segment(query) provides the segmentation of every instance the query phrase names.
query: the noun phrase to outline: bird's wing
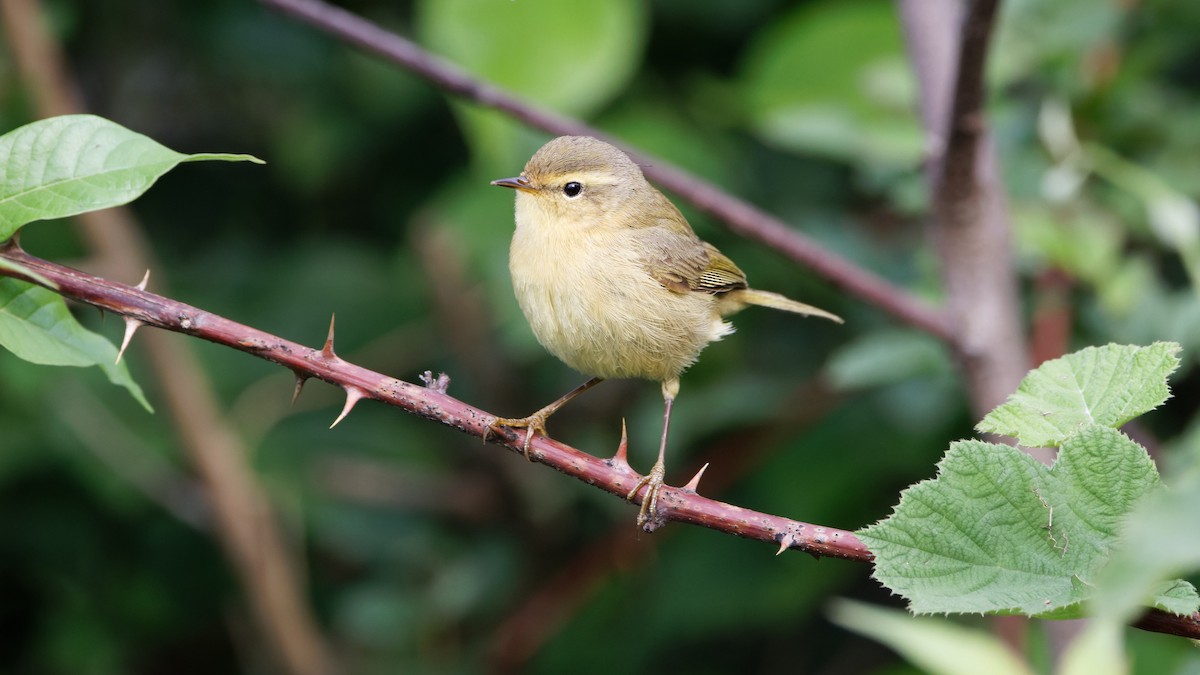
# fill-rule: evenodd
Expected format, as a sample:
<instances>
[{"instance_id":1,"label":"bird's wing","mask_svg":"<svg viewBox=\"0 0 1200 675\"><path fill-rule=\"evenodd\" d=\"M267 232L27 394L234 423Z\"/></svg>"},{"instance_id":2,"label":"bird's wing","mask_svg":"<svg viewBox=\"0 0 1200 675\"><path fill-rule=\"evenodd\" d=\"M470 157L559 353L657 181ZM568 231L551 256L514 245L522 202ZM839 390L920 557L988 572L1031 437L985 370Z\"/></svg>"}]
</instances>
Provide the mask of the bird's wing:
<instances>
[{"instance_id":1,"label":"bird's wing","mask_svg":"<svg viewBox=\"0 0 1200 675\"><path fill-rule=\"evenodd\" d=\"M643 262L650 276L667 288L678 293L695 292L717 294L747 287L745 275L732 261L712 245L697 238L689 229L682 231L676 227L655 227L643 231L642 240L645 246Z\"/></svg>"},{"instance_id":2,"label":"bird's wing","mask_svg":"<svg viewBox=\"0 0 1200 675\"><path fill-rule=\"evenodd\" d=\"M701 273L700 277L692 285L692 289L713 294L722 293L748 287L745 274L734 262L722 253L714 246L707 242L701 242L708 255L708 263Z\"/></svg>"}]
</instances>

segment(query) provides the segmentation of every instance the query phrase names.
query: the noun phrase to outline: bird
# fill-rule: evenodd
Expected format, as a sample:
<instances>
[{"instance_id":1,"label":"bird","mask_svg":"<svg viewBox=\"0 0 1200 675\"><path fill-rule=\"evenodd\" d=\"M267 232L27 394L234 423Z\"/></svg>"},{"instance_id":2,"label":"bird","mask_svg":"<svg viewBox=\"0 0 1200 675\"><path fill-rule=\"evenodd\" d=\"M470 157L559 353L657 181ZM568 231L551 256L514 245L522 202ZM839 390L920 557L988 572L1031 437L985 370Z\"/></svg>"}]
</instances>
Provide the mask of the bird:
<instances>
[{"instance_id":1,"label":"bird","mask_svg":"<svg viewBox=\"0 0 1200 675\"><path fill-rule=\"evenodd\" d=\"M528 460L533 434L547 435L546 420L570 400L606 379L644 379L660 383L665 406L658 460L625 497L632 502L646 486L636 523L643 528L658 517L658 497L666 479L665 457L672 407L680 389L680 377L706 346L735 330L725 318L752 304L843 323L839 316L773 292L751 289L742 270L713 245L700 239L674 204L647 180L638 164L613 144L588 136L563 136L552 139L535 152L518 176L494 180L490 184L515 190L515 227L509 251L509 267L515 297L538 342L563 363L591 378L550 404L523 418L494 418L487 430L525 429L523 452Z\"/></svg>"}]
</instances>

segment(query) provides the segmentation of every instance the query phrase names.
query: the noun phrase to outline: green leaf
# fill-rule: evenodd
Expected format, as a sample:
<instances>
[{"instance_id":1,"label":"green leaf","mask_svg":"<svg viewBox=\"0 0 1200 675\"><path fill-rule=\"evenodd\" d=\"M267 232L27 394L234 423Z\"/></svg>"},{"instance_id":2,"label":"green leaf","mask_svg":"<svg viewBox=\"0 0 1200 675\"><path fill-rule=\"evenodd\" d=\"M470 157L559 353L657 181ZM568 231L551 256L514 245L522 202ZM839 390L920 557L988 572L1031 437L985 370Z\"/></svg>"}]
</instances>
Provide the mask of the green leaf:
<instances>
[{"instance_id":1,"label":"green leaf","mask_svg":"<svg viewBox=\"0 0 1200 675\"><path fill-rule=\"evenodd\" d=\"M608 0L604 2L572 3L568 8L556 0L521 0L517 2L496 2L492 0L424 0L417 5L417 27L423 43L484 80L560 112L584 117L608 101L627 84L641 62L647 27L647 11L637 0ZM510 118L475 105L455 104L455 110L469 135L471 148L493 162L515 163L518 169L527 157L518 156L514 141L522 127Z\"/></svg>"},{"instance_id":2,"label":"green leaf","mask_svg":"<svg viewBox=\"0 0 1200 675\"><path fill-rule=\"evenodd\" d=\"M1121 521L1143 497L1160 486L1157 471L1144 449L1112 428L1092 424L1065 441L1051 469L1012 447L975 441L955 442L940 464L938 476L906 489L892 516L860 533L876 558L874 576L891 590L909 599L913 612L997 612L1064 617L1080 614L1079 604L1092 597L1096 577L1116 544Z\"/></svg>"},{"instance_id":3,"label":"green leaf","mask_svg":"<svg viewBox=\"0 0 1200 675\"><path fill-rule=\"evenodd\" d=\"M36 220L59 218L127 203L140 195L161 176L181 162L201 160L262 161L247 155L217 154L180 154L108 120L90 115L67 115L34 122L0 136L0 237L0 241L8 239L22 226Z\"/></svg>"},{"instance_id":4,"label":"green leaf","mask_svg":"<svg viewBox=\"0 0 1200 675\"><path fill-rule=\"evenodd\" d=\"M1026 376L1015 394L984 418L977 426L978 431L996 433L1016 437L1025 446L1057 446L1089 424L1117 427L1163 403L1170 395L1166 379L1178 366L1178 343L1159 342L1147 347L1112 345L1088 348L1044 363Z\"/></svg>"},{"instance_id":5,"label":"green leaf","mask_svg":"<svg viewBox=\"0 0 1200 675\"><path fill-rule=\"evenodd\" d=\"M627 82L640 60L645 37L646 11L635 0L621 0L575 4L567 12L556 0L526 0L498 3L491 0L424 0L418 7L419 30L423 41L461 66L492 83L566 112L581 113L597 108Z\"/></svg>"},{"instance_id":6,"label":"green leaf","mask_svg":"<svg viewBox=\"0 0 1200 675\"><path fill-rule=\"evenodd\" d=\"M1169 181L1099 144L1087 143L1082 147L1088 162L1097 175L1102 176L1144 202L1149 228L1163 244L1177 251L1185 264L1195 291L1200 293L1200 206L1186 194L1174 188Z\"/></svg>"},{"instance_id":7,"label":"green leaf","mask_svg":"<svg viewBox=\"0 0 1200 675\"><path fill-rule=\"evenodd\" d=\"M1091 90L1094 84L1081 82L1077 76L1078 69L1098 48L1119 36L1124 17L1130 10L1122 6L1083 0L1059 0L1049 3L1031 0L1003 3L1000 19L996 23L996 32L989 65L990 83L999 91L1036 78L1041 81L1055 73L1071 84L1058 87L1062 91Z\"/></svg>"},{"instance_id":8,"label":"green leaf","mask_svg":"<svg viewBox=\"0 0 1200 675\"><path fill-rule=\"evenodd\" d=\"M925 333L909 330L879 330L845 344L831 358L827 366L828 378L839 389L867 388L907 381L918 377L948 372L951 360L944 345Z\"/></svg>"},{"instance_id":9,"label":"green leaf","mask_svg":"<svg viewBox=\"0 0 1200 675\"><path fill-rule=\"evenodd\" d=\"M746 104L755 132L768 141L791 150L821 153L841 159L879 163L894 167L907 167L920 161L924 138L914 112L916 89L904 51L900 27L893 4L884 0L861 0L857 2L804 3L789 16L767 28L750 47L743 71Z\"/></svg>"},{"instance_id":10,"label":"green leaf","mask_svg":"<svg viewBox=\"0 0 1200 675\"><path fill-rule=\"evenodd\" d=\"M850 630L872 638L890 647L923 671L935 675L958 675L964 671L964 664L972 664L970 671L976 675L1018 675L1032 672L1012 651L991 633L960 626L944 619L918 618L896 610L886 609L847 600L837 600L831 605L830 616L832 621Z\"/></svg>"},{"instance_id":11,"label":"green leaf","mask_svg":"<svg viewBox=\"0 0 1200 675\"><path fill-rule=\"evenodd\" d=\"M1024 254L1037 257L1039 264L1059 266L1073 276L1099 286L1105 284L1126 261L1124 224L1109 214L1084 204L1070 210L1043 203L1018 205L1014 210L1014 222L1019 242Z\"/></svg>"},{"instance_id":12,"label":"green leaf","mask_svg":"<svg viewBox=\"0 0 1200 675\"><path fill-rule=\"evenodd\" d=\"M81 326L70 313L62 297L41 287L12 279L0 278L0 345L24 360L39 364L61 366L99 366L113 383L125 387L136 400L150 412L152 409L139 386L132 378L124 363L116 364L117 350L109 341Z\"/></svg>"}]
</instances>

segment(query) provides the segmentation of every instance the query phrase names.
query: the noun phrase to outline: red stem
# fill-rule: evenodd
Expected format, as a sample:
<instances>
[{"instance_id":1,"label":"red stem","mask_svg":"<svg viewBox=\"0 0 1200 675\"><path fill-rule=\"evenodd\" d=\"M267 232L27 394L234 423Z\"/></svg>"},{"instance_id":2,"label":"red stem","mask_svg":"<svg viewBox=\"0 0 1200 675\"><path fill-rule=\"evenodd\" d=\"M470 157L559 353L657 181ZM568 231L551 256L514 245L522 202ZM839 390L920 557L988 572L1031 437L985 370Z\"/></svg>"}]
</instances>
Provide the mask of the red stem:
<instances>
[{"instance_id":1,"label":"red stem","mask_svg":"<svg viewBox=\"0 0 1200 675\"><path fill-rule=\"evenodd\" d=\"M332 334L324 349L313 349L168 298L33 257L11 241L0 246L0 256L42 276L58 287L51 289L62 295L157 327L218 343L288 367L300 378L316 378L334 384L352 395L377 400L481 438L496 417L437 390L405 382L344 361L334 353ZM694 492L667 486L660 492L659 513L665 520L695 524L743 537L781 545L821 556L867 561L872 559L864 544L851 532L761 513L702 497ZM535 460L577 479L624 498L640 477L623 462L598 458L544 436L534 436L530 456ZM524 433L506 429L488 434L497 443L521 454ZM0 267L0 275L37 283L30 275Z\"/></svg>"}]
</instances>

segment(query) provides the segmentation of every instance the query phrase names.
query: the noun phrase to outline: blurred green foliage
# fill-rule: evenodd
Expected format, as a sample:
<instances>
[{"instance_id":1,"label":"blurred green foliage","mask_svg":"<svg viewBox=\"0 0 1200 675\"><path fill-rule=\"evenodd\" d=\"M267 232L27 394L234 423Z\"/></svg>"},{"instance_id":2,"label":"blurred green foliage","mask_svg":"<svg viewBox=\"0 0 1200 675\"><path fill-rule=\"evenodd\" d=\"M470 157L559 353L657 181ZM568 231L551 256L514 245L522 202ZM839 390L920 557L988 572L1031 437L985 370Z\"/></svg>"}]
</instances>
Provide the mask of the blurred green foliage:
<instances>
[{"instance_id":1,"label":"blurred green foliage","mask_svg":"<svg viewBox=\"0 0 1200 675\"><path fill-rule=\"evenodd\" d=\"M151 283L176 298L294 340L319 345L333 311L344 358L411 381L426 369L451 375L450 393L501 415L526 414L580 380L536 345L511 295L505 267L513 196L486 183L515 173L546 136L440 94L434 87L250 2L51 1L44 3L90 110L184 152L227 151L262 156L269 165L184 165L132 206L162 262ZM683 525L639 537L630 505L448 430L367 402L331 432L341 393L314 382L289 409L290 374L243 354L195 342L220 399L253 450L251 461L301 547L312 604L348 673L524 671L904 672L887 649L831 625L822 610L834 595L889 603L862 565L804 557ZM933 301L940 285L922 227L925 201L914 88L893 6L885 2L517 2L353 0L344 6L425 43L446 57L694 172L786 219L824 245ZM990 111L1009 195L1028 310L1066 312L1072 332L1067 346L1174 339L1185 346L1173 404L1145 419L1144 434L1164 437L1163 452L1194 446L1200 311L1187 260L1187 209L1200 193L1200 99L1195 68L1200 5L1159 0L1136 3L1011 0L995 41ZM96 373L38 367L0 352L0 671L16 673L264 672L262 641L211 531L168 415L150 415ZM848 319L844 328L753 309L735 318L739 332L710 348L684 379L673 428L669 481L680 483L703 461L712 461L701 492L740 505L850 530L885 516L901 488L931 475L949 440L972 435L963 391L945 349L681 204L696 230L736 260L755 284L835 311ZM613 451L626 416L635 468L648 468L662 411L656 385L615 381L593 390L553 419L554 436L599 456ZM26 227L22 242L34 255L85 265L88 253L67 222ZM31 120L31 97L8 56L0 59L0 130ZM1132 641L1134 663L1196 667L1182 640L1138 635ZM126 359L152 404L161 399L134 340ZM118 342L122 322L82 309L79 319ZM1161 190L1096 164L1099 155L1140 168ZM553 611L531 611L533 597L549 598ZM1170 211L1171 237L1153 219Z\"/></svg>"}]
</instances>

